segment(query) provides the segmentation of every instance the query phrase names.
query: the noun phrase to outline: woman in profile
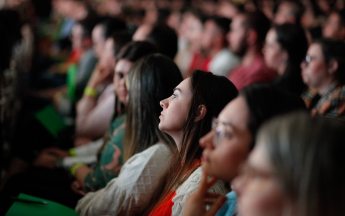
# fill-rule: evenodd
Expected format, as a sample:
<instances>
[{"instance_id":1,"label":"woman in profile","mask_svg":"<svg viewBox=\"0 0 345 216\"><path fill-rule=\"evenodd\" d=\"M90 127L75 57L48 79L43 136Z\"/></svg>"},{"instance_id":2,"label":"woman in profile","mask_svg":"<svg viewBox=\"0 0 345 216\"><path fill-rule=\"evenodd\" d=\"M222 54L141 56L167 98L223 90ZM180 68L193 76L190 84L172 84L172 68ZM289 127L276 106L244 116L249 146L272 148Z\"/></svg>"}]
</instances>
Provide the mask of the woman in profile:
<instances>
[{"instance_id":1,"label":"woman in profile","mask_svg":"<svg viewBox=\"0 0 345 216\"><path fill-rule=\"evenodd\" d=\"M195 71L190 78L187 78L176 87L172 96L161 101L162 111L160 117L159 129L170 135L174 140L178 150L172 157L169 168L161 178L157 185L152 197L148 196L146 202L143 207L136 215L181 215L187 197L197 189L201 179L202 171L200 166L201 160L202 149L199 145L199 139L212 129L212 119L217 116L224 106L238 95L236 87L225 77L217 76L211 73L202 71ZM223 181L218 181L211 190L215 193L226 194L228 190Z\"/></svg>"}]
</instances>

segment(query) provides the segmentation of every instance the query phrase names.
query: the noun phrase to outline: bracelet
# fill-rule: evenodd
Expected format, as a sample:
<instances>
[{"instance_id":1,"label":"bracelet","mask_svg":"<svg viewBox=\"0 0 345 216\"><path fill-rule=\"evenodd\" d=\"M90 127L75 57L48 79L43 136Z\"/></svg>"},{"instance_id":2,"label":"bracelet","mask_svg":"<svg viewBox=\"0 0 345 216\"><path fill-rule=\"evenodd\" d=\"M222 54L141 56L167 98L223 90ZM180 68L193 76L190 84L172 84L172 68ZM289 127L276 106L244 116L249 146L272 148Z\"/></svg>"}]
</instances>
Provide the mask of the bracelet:
<instances>
[{"instance_id":1,"label":"bracelet","mask_svg":"<svg viewBox=\"0 0 345 216\"><path fill-rule=\"evenodd\" d=\"M75 171L76 173L77 168L85 164L81 162L77 162L79 163L76 163L72 166L71 171L72 176L75 176Z\"/></svg>"},{"instance_id":2,"label":"bracelet","mask_svg":"<svg viewBox=\"0 0 345 216\"><path fill-rule=\"evenodd\" d=\"M97 90L93 88L87 87L84 89L84 94L91 97L96 97L97 95Z\"/></svg>"},{"instance_id":3,"label":"bracelet","mask_svg":"<svg viewBox=\"0 0 345 216\"><path fill-rule=\"evenodd\" d=\"M69 152L72 157L76 157L77 155L74 148L70 148L69 151Z\"/></svg>"}]
</instances>

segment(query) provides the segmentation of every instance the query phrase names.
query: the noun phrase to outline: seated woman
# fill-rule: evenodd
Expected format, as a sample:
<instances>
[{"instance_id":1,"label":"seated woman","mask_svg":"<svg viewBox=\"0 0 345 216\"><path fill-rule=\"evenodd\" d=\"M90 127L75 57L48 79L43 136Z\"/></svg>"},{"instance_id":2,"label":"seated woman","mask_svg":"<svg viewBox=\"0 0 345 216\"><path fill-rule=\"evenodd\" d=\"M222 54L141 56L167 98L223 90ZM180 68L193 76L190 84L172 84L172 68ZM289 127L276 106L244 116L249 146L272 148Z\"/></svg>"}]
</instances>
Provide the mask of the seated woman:
<instances>
[{"instance_id":1,"label":"seated woman","mask_svg":"<svg viewBox=\"0 0 345 216\"><path fill-rule=\"evenodd\" d=\"M277 86L299 96L301 95L306 88L306 86L303 82L301 75L301 71L300 64L304 60L308 47L308 43L305 34L305 32L300 26L291 24L285 24L272 27L268 32L266 36L265 45L263 49L263 52L266 65L271 69L276 71L278 74L278 78L272 83Z\"/></svg>"},{"instance_id":2,"label":"seated woman","mask_svg":"<svg viewBox=\"0 0 345 216\"><path fill-rule=\"evenodd\" d=\"M197 191L187 199L186 207L183 215L187 216L194 215L215 215L218 209L221 207L225 200L222 196L216 204L207 213L204 204L204 200L211 196L206 192L213 184L216 180L206 181L207 174L230 183L238 174L239 167L246 159L249 153L254 148L256 134L259 127L262 123L275 116L283 114L300 109L305 109L304 103L300 97L292 95L276 87L263 84L256 84L244 88L238 97L229 103L222 111L213 123L213 130L200 140L200 146L204 148L202 160L203 180ZM227 202L217 214L217 216L230 216L234 215L236 208L236 194L233 191L227 194Z\"/></svg>"},{"instance_id":3,"label":"seated woman","mask_svg":"<svg viewBox=\"0 0 345 216\"><path fill-rule=\"evenodd\" d=\"M201 166L200 168L202 148L199 145L199 139L207 133L211 128L212 118L218 115L227 103L239 95L236 87L225 77L217 76L209 72L195 71L190 78L187 78L174 89L174 95L160 102L163 109L160 118L159 129L171 135L175 141L178 150L172 157L169 168L165 173L161 175L159 183L152 194L148 194L143 201L142 207L136 213L136 215L181 215L186 198L195 191L201 180ZM225 194L228 190L223 182L219 181L211 190L217 193Z\"/></svg>"},{"instance_id":4,"label":"seated woman","mask_svg":"<svg viewBox=\"0 0 345 216\"><path fill-rule=\"evenodd\" d=\"M124 162L123 155L123 145L126 115L125 112L125 105L127 102L127 89L125 83L126 75L136 60L146 55L156 51L155 47L151 44L147 42L132 42L124 47L118 56L118 62L115 68L114 85L116 94L114 119L110 127L104 137L105 141L103 147L98 145L98 148L94 146L90 145L86 148L81 146L75 148L69 152L54 148L43 151L34 161L35 166L25 172L12 176L5 185L4 190L13 193L22 192L48 199L56 201L74 208L77 202L85 192L97 190L104 187L113 178L117 176ZM172 73L172 81L171 88L180 82L183 79L178 70L174 73L175 69L164 68L164 70ZM50 169L53 168L60 168L62 167L73 172L77 180L72 185L72 189L80 194L76 194L71 191L71 184L73 180L68 173L61 169ZM47 187L57 189L61 196L53 193L48 193ZM83 163L98 162L92 169ZM169 95L170 89L167 89L165 95L161 96L162 98ZM78 157L67 157L71 152ZM135 128L128 125L127 130L131 131ZM64 194L70 194L67 200ZM100 151L98 158L95 152ZM180 77L174 79L173 74Z\"/></svg>"},{"instance_id":5,"label":"seated woman","mask_svg":"<svg viewBox=\"0 0 345 216\"><path fill-rule=\"evenodd\" d=\"M114 102L115 96L113 82L112 84L114 73L114 68L119 58L124 58L120 55L121 48L130 42L130 36L126 33L117 33L110 37L106 41L102 55L85 88L83 96L77 105L76 126L76 136L79 138L86 138L92 140L102 137L108 128L111 117L114 112ZM98 95L99 87L104 90ZM86 143L84 142L74 143L78 145Z\"/></svg>"},{"instance_id":6,"label":"seated woman","mask_svg":"<svg viewBox=\"0 0 345 216\"><path fill-rule=\"evenodd\" d=\"M302 94L302 96L308 109L311 110L312 116L318 115L323 116L339 118L345 118L345 43L341 41L337 41L332 39L322 39L311 44L308 50L305 61L301 65L303 82L310 88Z\"/></svg>"},{"instance_id":7,"label":"seated woman","mask_svg":"<svg viewBox=\"0 0 345 216\"><path fill-rule=\"evenodd\" d=\"M240 176L233 181L233 186L238 196L239 204L238 213L242 216L256 215L289 216L322 216L345 215L344 201L345 189L344 185L345 177L345 163L343 158L345 134L344 133L345 127L344 123L336 119L322 118L312 118L306 113L295 113L286 116L280 117L269 122L260 129L257 139L257 145L251 154Z\"/></svg>"},{"instance_id":8,"label":"seated woman","mask_svg":"<svg viewBox=\"0 0 345 216\"><path fill-rule=\"evenodd\" d=\"M171 137L158 129L160 110L159 101L170 95L173 88L182 81L182 76L178 68L172 60L160 54L153 54L145 57L136 62L132 67L127 76L126 83L129 90L127 109L127 115L123 150L117 154L123 153L123 160L126 161L117 177L112 179L104 188L96 192L87 193L78 203L76 210L79 215L97 215L112 214L127 215L140 204L151 191L161 173L163 173L167 165L167 160L175 149L175 144ZM83 167L76 169L76 178L78 179L79 172L83 172Z\"/></svg>"}]
</instances>

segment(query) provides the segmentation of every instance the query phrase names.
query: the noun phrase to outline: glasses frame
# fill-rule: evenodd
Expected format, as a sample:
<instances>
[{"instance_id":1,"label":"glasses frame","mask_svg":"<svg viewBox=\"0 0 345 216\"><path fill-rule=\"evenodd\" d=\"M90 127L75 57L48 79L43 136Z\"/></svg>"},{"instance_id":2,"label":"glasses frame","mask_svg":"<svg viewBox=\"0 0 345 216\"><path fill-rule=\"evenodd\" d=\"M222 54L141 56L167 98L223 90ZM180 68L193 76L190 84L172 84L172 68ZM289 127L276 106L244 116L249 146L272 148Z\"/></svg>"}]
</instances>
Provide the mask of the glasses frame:
<instances>
[{"instance_id":1,"label":"glasses frame","mask_svg":"<svg viewBox=\"0 0 345 216\"><path fill-rule=\"evenodd\" d=\"M214 147L218 147L222 142L224 138L224 137L229 139L230 137L231 139L231 134L228 132L219 128L219 124L221 124L225 126L225 127L229 127L229 125L227 123L221 122L217 119L219 118L213 118L212 123L212 130L214 131L213 138L213 145Z\"/></svg>"}]
</instances>

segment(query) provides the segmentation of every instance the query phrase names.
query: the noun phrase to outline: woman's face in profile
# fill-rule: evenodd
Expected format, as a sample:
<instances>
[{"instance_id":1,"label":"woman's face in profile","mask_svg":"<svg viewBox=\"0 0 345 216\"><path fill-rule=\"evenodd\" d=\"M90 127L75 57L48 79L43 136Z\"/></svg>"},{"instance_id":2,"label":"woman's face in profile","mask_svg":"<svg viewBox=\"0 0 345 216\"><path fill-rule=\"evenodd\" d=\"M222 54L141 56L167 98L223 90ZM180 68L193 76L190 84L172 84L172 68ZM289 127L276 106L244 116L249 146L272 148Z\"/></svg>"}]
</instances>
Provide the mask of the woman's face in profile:
<instances>
[{"instance_id":1,"label":"woman's face in profile","mask_svg":"<svg viewBox=\"0 0 345 216\"><path fill-rule=\"evenodd\" d=\"M272 165L268 157L266 147L260 140L250 155L246 164L242 167L241 174L236 178L235 178L231 184L238 197L238 213L242 216L282 216L284 212L284 192L278 179L275 173ZM294 214L286 214L291 216Z\"/></svg>"},{"instance_id":2,"label":"woman's face in profile","mask_svg":"<svg viewBox=\"0 0 345 216\"><path fill-rule=\"evenodd\" d=\"M217 120L215 119L213 123L213 130L200 139L200 146L204 149L202 157L202 165L203 171L210 175L229 182L238 175L239 165L243 163L248 154L252 136L248 127L249 117L249 112L244 98L240 96L230 102L222 111L219 115Z\"/></svg>"},{"instance_id":3,"label":"woman's face in profile","mask_svg":"<svg viewBox=\"0 0 345 216\"><path fill-rule=\"evenodd\" d=\"M127 99L128 91L126 87L126 76L133 64L133 62L131 62L125 59L120 59L116 64L115 69L115 73L113 81L116 95L122 104L127 104Z\"/></svg>"},{"instance_id":4,"label":"woman's face in profile","mask_svg":"<svg viewBox=\"0 0 345 216\"><path fill-rule=\"evenodd\" d=\"M307 55L305 61L301 63L302 75L303 82L307 85L314 88L317 88L321 86L324 80L327 80L329 75L328 71L328 67L325 61L322 51L321 45L316 43L312 44L311 44L307 52Z\"/></svg>"},{"instance_id":5,"label":"woman's face in profile","mask_svg":"<svg viewBox=\"0 0 345 216\"><path fill-rule=\"evenodd\" d=\"M265 41L265 45L263 49L263 52L266 65L271 69L277 71L280 76L284 75L283 74L279 69L284 62L288 59L288 55L286 51L282 49L280 45L277 41L277 34L275 30L271 28L267 34Z\"/></svg>"},{"instance_id":6,"label":"woman's face in profile","mask_svg":"<svg viewBox=\"0 0 345 216\"><path fill-rule=\"evenodd\" d=\"M182 136L183 132L183 128L189 111L189 105L192 98L192 93L191 89L190 78L188 78L183 81L175 88L172 96L161 101L160 104L163 109L159 118L160 118L159 129L167 133L173 137L176 136Z\"/></svg>"}]
</instances>

